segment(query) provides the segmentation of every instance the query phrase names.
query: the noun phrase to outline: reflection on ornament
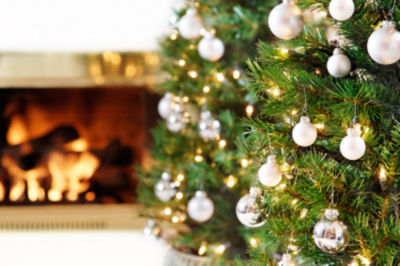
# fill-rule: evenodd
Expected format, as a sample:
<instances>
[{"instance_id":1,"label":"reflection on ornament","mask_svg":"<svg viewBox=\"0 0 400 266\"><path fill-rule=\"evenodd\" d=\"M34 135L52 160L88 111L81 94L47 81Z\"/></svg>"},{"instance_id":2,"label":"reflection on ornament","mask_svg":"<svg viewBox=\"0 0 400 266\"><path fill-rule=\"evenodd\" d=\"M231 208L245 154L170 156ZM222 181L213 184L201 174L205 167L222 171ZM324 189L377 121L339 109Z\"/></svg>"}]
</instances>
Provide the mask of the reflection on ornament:
<instances>
[{"instance_id":1,"label":"reflection on ornament","mask_svg":"<svg viewBox=\"0 0 400 266\"><path fill-rule=\"evenodd\" d=\"M187 10L185 15L180 19L178 26L179 32L183 38L188 39L195 39L201 36L201 30L203 27L202 19L197 15L197 10L193 8L191 8Z\"/></svg>"},{"instance_id":2,"label":"reflection on ornament","mask_svg":"<svg viewBox=\"0 0 400 266\"><path fill-rule=\"evenodd\" d=\"M279 261L277 265L280 266L297 266L297 264L292 260L292 256L289 254L284 254L282 257L281 261Z\"/></svg>"},{"instance_id":3,"label":"reflection on ornament","mask_svg":"<svg viewBox=\"0 0 400 266\"><path fill-rule=\"evenodd\" d=\"M299 123L294 127L292 132L292 136L296 144L297 144L303 147L307 147L310 146L316 141L317 137L317 130L315 126L311 123L309 117L307 116L302 116Z\"/></svg>"},{"instance_id":4,"label":"reflection on ornament","mask_svg":"<svg viewBox=\"0 0 400 266\"><path fill-rule=\"evenodd\" d=\"M282 178L282 172L280 167L277 163L276 158L274 155L270 155L267 159L267 163L261 166L261 167L258 172L258 176L259 180L263 185L271 187L279 184Z\"/></svg>"},{"instance_id":5,"label":"reflection on ornament","mask_svg":"<svg viewBox=\"0 0 400 266\"><path fill-rule=\"evenodd\" d=\"M219 137L221 126L220 122L212 117L211 112L207 110L201 112L200 116L199 127L199 133L201 137L205 140L211 140L216 139Z\"/></svg>"},{"instance_id":6,"label":"reflection on ornament","mask_svg":"<svg viewBox=\"0 0 400 266\"><path fill-rule=\"evenodd\" d=\"M154 189L155 194L159 200L164 201L162 202L167 202L173 198L175 196L176 192L175 186L173 182L171 182L171 177L170 173L166 172L165 171L162 175L161 179L155 184Z\"/></svg>"},{"instance_id":7,"label":"reflection on ornament","mask_svg":"<svg viewBox=\"0 0 400 266\"><path fill-rule=\"evenodd\" d=\"M347 131L347 136L341 141L340 146L340 151L341 153L346 159L351 160L357 160L361 158L364 154L366 150L366 145L364 141L359 135L359 134L355 128L349 128Z\"/></svg>"},{"instance_id":8,"label":"reflection on ornament","mask_svg":"<svg viewBox=\"0 0 400 266\"><path fill-rule=\"evenodd\" d=\"M368 52L371 58L376 62L380 64L387 65L392 64L396 62L400 59L400 32L396 30L395 25L393 21L383 21L381 27L373 32L370 36L368 40L367 46Z\"/></svg>"},{"instance_id":9,"label":"reflection on ornament","mask_svg":"<svg viewBox=\"0 0 400 266\"><path fill-rule=\"evenodd\" d=\"M327 63L327 69L330 75L331 75L336 78L339 78L344 77L348 75L351 69L351 63L350 59L346 56L340 48L335 48L333 54L329 59Z\"/></svg>"},{"instance_id":10,"label":"reflection on ornament","mask_svg":"<svg viewBox=\"0 0 400 266\"><path fill-rule=\"evenodd\" d=\"M325 212L324 218L317 223L314 228L313 234L313 238L315 243L318 248L324 252L332 254L340 252L344 250L347 246L349 242L349 234L347 226L343 222L338 219L339 214L338 210L334 209L327 209Z\"/></svg>"},{"instance_id":11,"label":"reflection on ornament","mask_svg":"<svg viewBox=\"0 0 400 266\"><path fill-rule=\"evenodd\" d=\"M153 219L148 219L147 223L143 230L143 235L147 237L156 238L160 237L161 235L161 227L156 223L155 223Z\"/></svg>"},{"instance_id":12,"label":"reflection on ornament","mask_svg":"<svg viewBox=\"0 0 400 266\"><path fill-rule=\"evenodd\" d=\"M213 215L214 211L214 205L212 201L208 198L206 193L204 191L198 190L200 191L196 191L195 196L190 199L187 206L187 211L190 217L194 220L201 223L204 222L208 221Z\"/></svg>"},{"instance_id":13,"label":"reflection on ornament","mask_svg":"<svg viewBox=\"0 0 400 266\"><path fill-rule=\"evenodd\" d=\"M213 62L217 61L223 56L225 48L223 42L212 33L211 32L207 32L204 37L203 37L199 43L198 48L199 55L204 59Z\"/></svg>"},{"instance_id":14,"label":"reflection on ornament","mask_svg":"<svg viewBox=\"0 0 400 266\"><path fill-rule=\"evenodd\" d=\"M271 14L270 12L268 23L272 33L276 36L281 39L288 40L292 39L299 35L303 28L304 24L304 18L301 9L295 4L293 0L283 0L283 3L280 4L272 9Z\"/></svg>"},{"instance_id":15,"label":"reflection on ornament","mask_svg":"<svg viewBox=\"0 0 400 266\"><path fill-rule=\"evenodd\" d=\"M252 227L253 228L262 226L265 222L265 220L261 219L261 215L263 210L257 205L260 200L261 194L261 189L253 186L250 190L250 193L242 197L238 202L236 206L236 214L240 222L244 225L248 227Z\"/></svg>"},{"instance_id":16,"label":"reflection on ornament","mask_svg":"<svg viewBox=\"0 0 400 266\"><path fill-rule=\"evenodd\" d=\"M352 0L331 0L330 4L329 5L329 12L331 16L335 19L340 21L344 21L348 19L353 15L355 8L355 6Z\"/></svg>"}]
</instances>

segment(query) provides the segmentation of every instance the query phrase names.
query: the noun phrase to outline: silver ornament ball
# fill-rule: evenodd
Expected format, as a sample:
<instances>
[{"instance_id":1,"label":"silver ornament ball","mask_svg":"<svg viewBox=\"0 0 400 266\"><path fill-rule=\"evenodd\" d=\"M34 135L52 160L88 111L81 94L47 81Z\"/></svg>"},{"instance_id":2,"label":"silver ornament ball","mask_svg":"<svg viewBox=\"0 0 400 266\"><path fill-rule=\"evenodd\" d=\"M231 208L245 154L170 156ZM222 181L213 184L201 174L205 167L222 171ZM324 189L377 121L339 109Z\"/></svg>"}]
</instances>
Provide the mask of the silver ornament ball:
<instances>
[{"instance_id":1,"label":"silver ornament ball","mask_svg":"<svg viewBox=\"0 0 400 266\"><path fill-rule=\"evenodd\" d=\"M211 112L207 110L201 112L200 116L199 127L199 133L202 138L206 140L212 139L216 139L219 137L221 126L220 122L212 117Z\"/></svg>"},{"instance_id":2,"label":"silver ornament ball","mask_svg":"<svg viewBox=\"0 0 400 266\"><path fill-rule=\"evenodd\" d=\"M214 205L212 201L208 198L206 193L204 191L198 190L200 191L196 191L195 196L190 199L187 206L187 210L189 217L195 221L202 223L208 221L213 216L214 210Z\"/></svg>"},{"instance_id":3,"label":"silver ornament ball","mask_svg":"<svg viewBox=\"0 0 400 266\"><path fill-rule=\"evenodd\" d=\"M147 237L155 238L155 239L160 237L161 235L161 227L156 223L155 223L153 219L148 219L146 226L143 229L143 235Z\"/></svg>"},{"instance_id":4,"label":"silver ornament ball","mask_svg":"<svg viewBox=\"0 0 400 266\"><path fill-rule=\"evenodd\" d=\"M302 116L299 123L293 128L292 135L293 139L295 143L303 147L307 147L310 146L316 141L317 137L317 130L315 126L311 123L309 117L307 116Z\"/></svg>"},{"instance_id":5,"label":"silver ornament ball","mask_svg":"<svg viewBox=\"0 0 400 266\"><path fill-rule=\"evenodd\" d=\"M333 54L329 59L327 63L327 69L330 75L331 75L336 78L340 78L344 77L348 75L351 69L351 63L350 59L346 56L340 48L335 48Z\"/></svg>"},{"instance_id":6,"label":"silver ornament ball","mask_svg":"<svg viewBox=\"0 0 400 266\"><path fill-rule=\"evenodd\" d=\"M314 241L317 247L324 252L331 254L337 253L343 251L347 246L349 242L350 235L347 227L342 221L338 220L339 212L335 209L327 209L325 212L324 218L317 223L314 227L313 236Z\"/></svg>"},{"instance_id":7,"label":"silver ornament ball","mask_svg":"<svg viewBox=\"0 0 400 266\"><path fill-rule=\"evenodd\" d=\"M155 194L160 201L166 202L170 201L175 195L176 194L176 190L174 185L175 184L171 182L171 176L168 172L164 172L162 175L161 179L155 184L154 189Z\"/></svg>"},{"instance_id":8,"label":"silver ornament ball","mask_svg":"<svg viewBox=\"0 0 400 266\"><path fill-rule=\"evenodd\" d=\"M186 12L186 13L180 20L178 24L178 29L181 36L186 39L195 39L199 37L200 37L203 26L202 20L197 14L197 10L193 8L189 8Z\"/></svg>"},{"instance_id":9,"label":"silver ornament ball","mask_svg":"<svg viewBox=\"0 0 400 266\"><path fill-rule=\"evenodd\" d=\"M213 34L209 32L207 32L204 37L200 40L198 47L198 51L200 56L204 59L213 62L217 61L223 56L225 48L223 42Z\"/></svg>"},{"instance_id":10,"label":"silver ornament ball","mask_svg":"<svg viewBox=\"0 0 400 266\"><path fill-rule=\"evenodd\" d=\"M340 151L341 153L346 159L351 160L357 160L361 158L364 154L366 150L366 145L364 141L359 135L357 132L357 130L353 128L349 128L347 131L347 137L343 138L340 144Z\"/></svg>"},{"instance_id":11,"label":"silver ornament ball","mask_svg":"<svg viewBox=\"0 0 400 266\"><path fill-rule=\"evenodd\" d=\"M355 8L354 2L351 0L331 0L329 6L329 12L331 16L335 19L340 21L344 21L348 19L353 15Z\"/></svg>"},{"instance_id":12,"label":"silver ornament ball","mask_svg":"<svg viewBox=\"0 0 400 266\"><path fill-rule=\"evenodd\" d=\"M267 159L267 163L263 164L260 168L258 172L258 176L259 180L262 184L266 186L271 187L275 186L279 184L282 178L282 172L280 167L277 163L276 158L274 155L270 155Z\"/></svg>"},{"instance_id":13,"label":"silver ornament ball","mask_svg":"<svg viewBox=\"0 0 400 266\"><path fill-rule=\"evenodd\" d=\"M236 214L239 221L244 225L251 228L261 227L265 222L265 220L261 219L262 210L258 204L261 194L261 189L256 187L252 187L249 194L244 195L246 196L241 197L236 206Z\"/></svg>"},{"instance_id":14,"label":"silver ornament ball","mask_svg":"<svg viewBox=\"0 0 400 266\"><path fill-rule=\"evenodd\" d=\"M381 27L373 32L370 36L368 40L367 46L368 52L371 58L376 62L383 65L387 65L392 64L396 62L400 59L400 32L396 30L394 22L390 21L383 21Z\"/></svg>"},{"instance_id":15,"label":"silver ornament ball","mask_svg":"<svg viewBox=\"0 0 400 266\"><path fill-rule=\"evenodd\" d=\"M269 27L272 33L280 39L289 40L294 38L300 34L303 28L304 24L304 17L302 12L300 8L295 4L293 0L283 0L283 2L272 9L270 13L268 21Z\"/></svg>"}]
</instances>

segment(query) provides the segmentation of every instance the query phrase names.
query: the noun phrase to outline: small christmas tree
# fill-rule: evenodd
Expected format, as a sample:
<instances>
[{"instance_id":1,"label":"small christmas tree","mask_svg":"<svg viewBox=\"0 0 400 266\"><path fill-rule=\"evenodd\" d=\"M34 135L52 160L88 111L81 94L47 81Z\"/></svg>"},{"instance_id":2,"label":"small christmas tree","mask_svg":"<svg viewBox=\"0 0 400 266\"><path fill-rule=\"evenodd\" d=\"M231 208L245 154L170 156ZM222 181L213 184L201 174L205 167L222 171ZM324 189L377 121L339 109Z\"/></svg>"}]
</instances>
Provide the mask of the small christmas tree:
<instances>
[{"instance_id":1,"label":"small christmas tree","mask_svg":"<svg viewBox=\"0 0 400 266\"><path fill-rule=\"evenodd\" d=\"M393 0L370 1L358 0L325 0L321 1L299 0L296 4L291 1L285 1L270 13L269 22L272 32L283 40L276 44L260 43L259 48L259 59L250 63L254 81L251 87L258 89L258 103L262 105L257 115L245 121L247 128L239 144L242 151L250 158L249 175L258 177L264 192L262 203L265 208L265 224L260 231L255 232L259 245L251 250L253 265L270 265L280 258L276 254L286 254L279 265L398 265L400 261L400 213L399 208L400 186L400 74L400 33L396 29L400 16L400 6ZM306 23L303 29L301 10L312 8L328 14L326 25Z\"/></svg>"},{"instance_id":2,"label":"small christmas tree","mask_svg":"<svg viewBox=\"0 0 400 266\"><path fill-rule=\"evenodd\" d=\"M160 114L164 119L152 130L154 142L151 152L154 163L149 170L140 169L139 199L146 207L144 215L178 224L185 223L190 231L181 233L172 243L175 248L201 256L225 254L227 259L244 254L246 247L245 237L247 232L235 217L235 206L242 193L249 190L249 178L243 177L246 173L247 159L238 150L234 143L241 130L240 119L245 116L251 116L254 111L254 92L244 90L250 84L246 72L246 60L256 55L256 41L260 38L268 40L271 36L267 28L267 14L277 2L273 0L232 1L218 0L202 0L185 4L176 14L177 18L173 20L175 31L161 42L161 55L163 67L168 76L158 90L165 95L158 106Z\"/></svg>"}]
</instances>

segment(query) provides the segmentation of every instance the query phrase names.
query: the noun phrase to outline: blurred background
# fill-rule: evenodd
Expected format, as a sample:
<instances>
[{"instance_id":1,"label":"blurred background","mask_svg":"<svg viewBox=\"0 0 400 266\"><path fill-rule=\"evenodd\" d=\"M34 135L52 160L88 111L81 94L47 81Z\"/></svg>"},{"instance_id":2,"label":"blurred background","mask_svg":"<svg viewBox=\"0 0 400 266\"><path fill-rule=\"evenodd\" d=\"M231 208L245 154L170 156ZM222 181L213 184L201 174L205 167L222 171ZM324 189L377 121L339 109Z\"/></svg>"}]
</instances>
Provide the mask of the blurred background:
<instances>
[{"instance_id":1,"label":"blurred background","mask_svg":"<svg viewBox=\"0 0 400 266\"><path fill-rule=\"evenodd\" d=\"M73 0L2 0L0 4L0 110L2 114L0 128L0 249L3 253L1 265L111 265L160 265L166 246L144 238L141 231L146 222L139 217L140 207L135 202L136 183L134 165L138 163L145 165L148 160L147 147L150 141L148 132L157 118L156 105L158 98L152 90L161 79L157 51L159 38L171 32L169 25L173 10L182 1L172 0L87 0L83 1ZM158 256L151 256L156 251Z\"/></svg>"}]
</instances>

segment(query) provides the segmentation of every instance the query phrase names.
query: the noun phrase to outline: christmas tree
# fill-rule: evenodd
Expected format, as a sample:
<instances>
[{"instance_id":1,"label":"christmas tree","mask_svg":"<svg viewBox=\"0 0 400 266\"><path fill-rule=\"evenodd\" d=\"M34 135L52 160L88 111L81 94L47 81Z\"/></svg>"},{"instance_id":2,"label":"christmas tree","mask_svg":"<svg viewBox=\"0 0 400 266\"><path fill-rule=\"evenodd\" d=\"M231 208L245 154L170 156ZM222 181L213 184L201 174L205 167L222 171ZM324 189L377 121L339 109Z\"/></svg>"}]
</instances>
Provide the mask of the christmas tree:
<instances>
[{"instance_id":1,"label":"christmas tree","mask_svg":"<svg viewBox=\"0 0 400 266\"><path fill-rule=\"evenodd\" d=\"M400 63L400 35L397 23L400 19L400 6L393 0L368 1L360 0L325 0L319 1L301 0L295 1L285 0L269 14L269 25L273 33L281 40L275 44L260 42L258 59L250 63L253 79L252 88L258 91L257 103L262 104L254 116L245 120L246 130L238 143L242 152L249 158L249 176L258 177L259 183L254 185L263 189L263 195L258 197L258 211L263 214L265 224L254 232L258 245L250 250L252 265L270 265L277 261L283 265L399 265L400 261L400 174ZM327 14L326 23L318 24L303 23L303 12L308 7Z\"/></svg>"},{"instance_id":2,"label":"christmas tree","mask_svg":"<svg viewBox=\"0 0 400 266\"><path fill-rule=\"evenodd\" d=\"M163 118L152 131L154 142L151 152L154 163L147 169L139 169L139 201L145 205L144 215L177 224L186 224L189 230L181 233L171 242L174 247L182 251L202 256L224 255L228 259L245 253L247 229L243 228L235 216L235 206L242 192L249 189L249 179L245 178L247 163L245 155L239 152L234 142L242 130L240 118L247 116L251 116L254 110L255 90L244 90L249 84L246 61L256 55L256 43L259 38L270 40L272 36L267 27L267 14L278 2L273 0L254 0L250 1L232 0L202 0L194 2L189 2L176 12L176 18L171 19L175 28L171 34L161 42L161 55L163 68L166 73L166 78L159 88L159 92L164 95L158 106L159 112Z\"/></svg>"}]
</instances>

